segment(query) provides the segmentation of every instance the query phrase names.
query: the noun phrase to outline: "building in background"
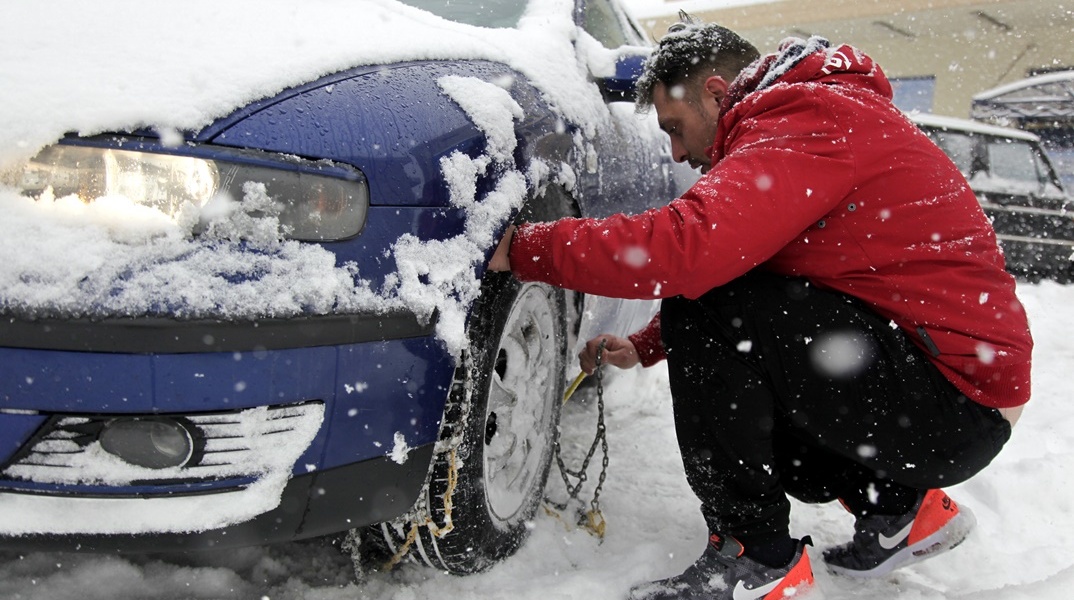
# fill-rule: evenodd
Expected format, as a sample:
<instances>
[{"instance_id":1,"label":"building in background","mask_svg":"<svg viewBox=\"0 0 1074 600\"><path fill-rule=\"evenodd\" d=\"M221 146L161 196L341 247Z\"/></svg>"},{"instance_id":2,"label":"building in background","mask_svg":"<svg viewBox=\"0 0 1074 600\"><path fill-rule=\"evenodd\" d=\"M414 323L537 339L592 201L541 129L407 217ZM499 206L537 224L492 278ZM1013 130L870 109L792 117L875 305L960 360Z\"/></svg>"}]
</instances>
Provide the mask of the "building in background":
<instances>
[{"instance_id":1,"label":"building in background","mask_svg":"<svg viewBox=\"0 0 1074 600\"><path fill-rule=\"evenodd\" d=\"M1036 0L829 0L825 2L804 2L800 0L651 0L633 4L637 20L659 40L681 8L705 21L719 23L738 32L765 53L773 51L783 37L820 35L838 43L849 43L868 53L880 64L896 86L896 101L901 107L957 117L970 117L973 97L983 91L1041 73L1074 69L1074 1Z\"/></svg>"}]
</instances>

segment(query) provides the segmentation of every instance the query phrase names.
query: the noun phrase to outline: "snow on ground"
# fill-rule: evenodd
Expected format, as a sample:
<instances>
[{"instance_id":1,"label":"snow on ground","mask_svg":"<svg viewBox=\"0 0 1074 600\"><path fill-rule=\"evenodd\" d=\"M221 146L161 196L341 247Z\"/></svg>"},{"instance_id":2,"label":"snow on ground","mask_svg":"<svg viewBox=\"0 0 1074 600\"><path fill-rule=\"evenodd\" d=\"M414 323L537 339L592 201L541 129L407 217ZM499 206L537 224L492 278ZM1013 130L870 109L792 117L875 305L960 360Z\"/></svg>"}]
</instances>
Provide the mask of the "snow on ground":
<instances>
[{"instance_id":1,"label":"snow on ground","mask_svg":"<svg viewBox=\"0 0 1074 600\"><path fill-rule=\"evenodd\" d=\"M0 598L25 600L108 599L420 600L430 598L518 600L621 599L633 583L681 572L701 551L706 539L697 502L686 485L674 439L666 372L661 366L608 376L606 395L610 465L601 503L608 525L604 542L544 511L534 520L531 538L518 554L485 574L462 578L407 564L388 574L372 574L359 584L349 580L349 562L331 547L315 541L186 557L113 556L42 553L0 553ZM1074 587L1074 407L1068 400L1068 369L1073 365L1074 287L1045 283L1020 287L1036 339L1033 398L1006 449L988 469L970 481L951 489L952 496L975 512L980 526L967 542L952 552L867 583L831 577L815 562L817 585L809 600L879 599L1066 600ZM813 536L815 558L820 549L849 537L851 518L837 506L795 506L792 522L793 534ZM563 420L569 462L578 458L593 436L595 415L591 394L568 404Z\"/></svg>"}]
</instances>

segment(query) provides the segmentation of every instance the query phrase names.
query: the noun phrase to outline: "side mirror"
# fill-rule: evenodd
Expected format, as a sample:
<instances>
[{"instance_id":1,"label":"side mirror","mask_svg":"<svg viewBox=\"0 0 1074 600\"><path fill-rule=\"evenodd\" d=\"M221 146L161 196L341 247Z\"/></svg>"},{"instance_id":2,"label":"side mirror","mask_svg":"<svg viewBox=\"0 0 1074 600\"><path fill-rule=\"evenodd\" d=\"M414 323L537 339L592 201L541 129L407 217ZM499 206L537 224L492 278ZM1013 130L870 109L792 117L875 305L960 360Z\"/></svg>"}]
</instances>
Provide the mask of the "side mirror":
<instances>
[{"instance_id":1,"label":"side mirror","mask_svg":"<svg viewBox=\"0 0 1074 600\"><path fill-rule=\"evenodd\" d=\"M638 54L626 54L618 57L615 63L615 71L613 76L598 78L597 83L606 102L632 102L635 98L635 85L643 71L643 66L647 56Z\"/></svg>"}]
</instances>

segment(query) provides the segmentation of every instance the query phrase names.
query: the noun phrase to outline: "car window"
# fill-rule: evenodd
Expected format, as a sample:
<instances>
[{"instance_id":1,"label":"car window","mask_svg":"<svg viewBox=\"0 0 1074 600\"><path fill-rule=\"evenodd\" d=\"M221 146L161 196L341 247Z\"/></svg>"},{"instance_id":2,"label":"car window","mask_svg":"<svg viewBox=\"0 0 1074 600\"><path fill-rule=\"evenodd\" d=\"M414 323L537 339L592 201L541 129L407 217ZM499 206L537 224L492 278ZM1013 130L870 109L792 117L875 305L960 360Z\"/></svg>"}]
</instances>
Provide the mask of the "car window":
<instances>
[{"instance_id":1,"label":"car window","mask_svg":"<svg viewBox=\"0 0 1074 600\"><path fill-rule=\"evenodd\" d=\"M1052 169L1045 160L1037 146L1023 140L994 137L985 137L984 150L988 165L988 170L976 172L970 179L976 190L1015 195L1031 206L1048 207L1056 201L1064 204L1066 200L1064 191L1058 185Z\"/></svg>"},{"instance_id":2,"label":"car window","mask_svg":"<svg viewBox=\"0 0 1074 600\"><path fill-rule=\"evenodd\" d=\"M1040 180L1043 186L1043 194L1049 196L1061 197L1068 199L1066 192L1063 187L1062 180L1058 175L1054 167L1054 163L1049 160L1043 148L1039 146L1033 146L1034 161L1036 165Z\"/></svg>"},{"instance_id":3,"label":"car window","mask_svg":"<svg viewBox=\"0 0 1074 600\"><path fill-rule=\"evenodd\" d=\"M1043 149L1038 146L1033 146L1033 156L1041 186L1038 198L1033 199L1032 203L1042 208L1050 208L1064 211L1069 210L1071 197L1067 195L1057 174L1045 154Z\"/></svg>"},{"instance_id":4,"label":"car window","mask_svg":"<svg viewBox=\"0 0 1074 600\"><path fill-rule=\"evenodd\" d=\"M995 178L1037 186L1040 182L1040 175L1038 171L1038 162L1030 145L1021 141L992 138L987 141L987 153L991 174Z\"/></svg>"},{"instance_id":5,"label":"car window","mask_svg":"<svg viewBox=\"0 0 1074 600\"><path fill-rule=\"evenodd\" d=\"M928 130L928 135L952 160L963 174L969 177L973 169L973 149L975 142L969 135L952 132L933 130Z\"/></svg>"},{"instance_id":6,"label":"car window","mask_svg":"<svg viewBox=\"0 0 1074 600\"><path fill-rule=\"evenodd\" d=\"M604 46L611 49L631 44L639 44L640 35L632 35L624 25L625 19L612 5L608 0L587 0L584 7L584 19L583 28Z\"/></svg>"},{"instance_id":7,"label":"car window","mask_svg":"<svg viewBox=\"0 0 1074 600\"><path fill-rule=\"evenodd\" d=\"M508 28L516 26L526 7L526 2L515 0L454 0L447 2L440 0L400 0L405 4L427 11L449 20L475 26L498 28Z\"/></svg>"},{"instance_id":8,"label":"car window","mask_svg":"<svg viewBox=\"0 0 1074 600\"><path fill-rule=\"evenodd\" d=\"M1068 190L1074 190L1074 148L1068 148L1056 146L1050 146L1047 152L1064 187Z\"/></svg>"}]
</instances>

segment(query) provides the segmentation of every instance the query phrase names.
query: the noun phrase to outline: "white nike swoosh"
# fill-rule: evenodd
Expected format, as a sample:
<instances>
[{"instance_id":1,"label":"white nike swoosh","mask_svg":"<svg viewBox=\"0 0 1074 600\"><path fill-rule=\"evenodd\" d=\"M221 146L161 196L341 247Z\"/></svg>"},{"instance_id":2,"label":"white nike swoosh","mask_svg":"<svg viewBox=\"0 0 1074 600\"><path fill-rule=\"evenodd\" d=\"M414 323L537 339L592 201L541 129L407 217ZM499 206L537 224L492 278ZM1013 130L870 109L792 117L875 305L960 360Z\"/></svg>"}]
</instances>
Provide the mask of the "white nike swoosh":
<instances>
[{"instance_id":1,"label":"white nike swoosh","mask_svg":"<svg viewBox=\"0 0 1074 600\"><path fill-rule=\"evenodd\" d=\"M887 550L891 550L908 537L913 525L912 521L892 537L885 536L883 533L878 534L878 540L881 547Z\"/></svg>"},{"instance_id":2,"label":"white nike swoosh","mask_svg":"<svg viewBox=\"0 0 1074 600\"><path fill-rule=\"evenodd\" d=\"M744 582L738 581L733 591L733 600L756 600L763 597L774 589L780 584L782 580L777 580L753 589L746 588Z\"/></svg>"}]
</instances>

